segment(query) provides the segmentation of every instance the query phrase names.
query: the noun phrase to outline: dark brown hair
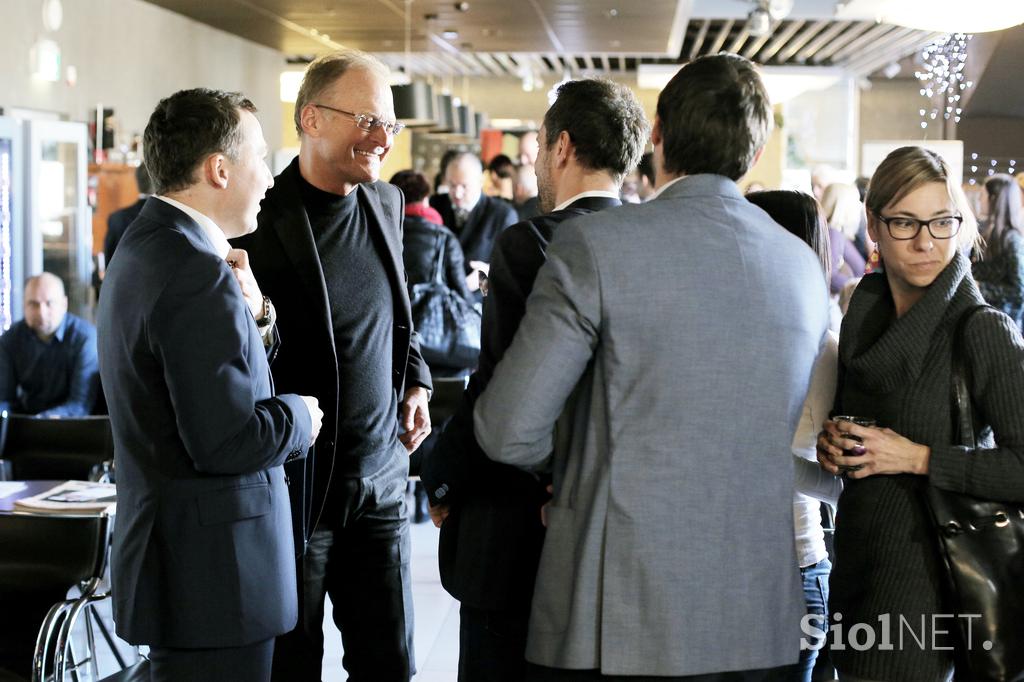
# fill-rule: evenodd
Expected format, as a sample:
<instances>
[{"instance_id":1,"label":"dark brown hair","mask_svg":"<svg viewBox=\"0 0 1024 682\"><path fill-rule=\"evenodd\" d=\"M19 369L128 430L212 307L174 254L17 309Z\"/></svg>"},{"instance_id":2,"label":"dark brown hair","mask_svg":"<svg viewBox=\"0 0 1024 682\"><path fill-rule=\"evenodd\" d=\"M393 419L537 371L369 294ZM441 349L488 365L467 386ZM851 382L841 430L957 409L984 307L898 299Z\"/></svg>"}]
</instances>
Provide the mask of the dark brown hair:
<instances>
[{"instance_id":1,"label":"dark brown hair","mask_svg":"<svg viewBox=\"0 0 1024 682\"><path fill-rule=\"evenodd\" d=\"M724 53L699 58L681 68L659 95L657 109L663 143L663 167L668 173L689 175L703 173L722 175L737 181L749 170L757 153L765 144L773 123L773 114L767 93L754 64L739 55Z\"/></svg>"},{"instance_id":2,"label":"dark brown hair","mask_svg":"<svg viewBox=\"0 0 1024 682\"><path fill-rule=\"evenodd\" d=\"M555 101L544 116L545 139L541 142L550 150L562 131L566 131L574 145L576 160L586 169L607 171L618 182L637 165L647 141L649 123L635 94L627 87L605 79L583 79L564 83L558 87Z\"/></svg>"},{"instance_id":3,"label":"dark brown hair","mask_svg":"<svg viewBox=\"0 0 1024 682\"><path fill-rule=\"evenodd\" d=\"M198 88L178 92L160 101L150 118L144 133L144 155L154 194L164 194L184 189L194 184L196 168L211 154L222 153L233 159L237 158L238 146L241 141L240 110L256 113L256 108L252 102L238 93Z\"/></svg>"},{"instance_id":4,"label":"dark brown hair","mask_svg":"<svg viewBox=\"0 0 1024 682\"><path fill-rule=\"evenodd\" d=\"M831 259L830 242L828 234L828 225L820 205L814 197L803 192L786 190L774 190L753 192L746 195L747 200L763 209L774 221L801 239L810 246L817 256L827 280L831 278Z\"/></svg>"},{"instance_id":5,"label":"dark brown hair","mask_svg":"<svg viewBox=\"0 0 1024 682\"><path fill-rule=\"evenodd\" d=\"M1006 174L997 174L988 178L984 185L987 194L988 206L988 215L983 234L986 244L987 255L994 257L1000 255L1006 246L1007 237L1010 232L1016 231L1019 235L1022 231L1021 204L1021 190L1014 177Z\"/></svg>"}]
</instances>

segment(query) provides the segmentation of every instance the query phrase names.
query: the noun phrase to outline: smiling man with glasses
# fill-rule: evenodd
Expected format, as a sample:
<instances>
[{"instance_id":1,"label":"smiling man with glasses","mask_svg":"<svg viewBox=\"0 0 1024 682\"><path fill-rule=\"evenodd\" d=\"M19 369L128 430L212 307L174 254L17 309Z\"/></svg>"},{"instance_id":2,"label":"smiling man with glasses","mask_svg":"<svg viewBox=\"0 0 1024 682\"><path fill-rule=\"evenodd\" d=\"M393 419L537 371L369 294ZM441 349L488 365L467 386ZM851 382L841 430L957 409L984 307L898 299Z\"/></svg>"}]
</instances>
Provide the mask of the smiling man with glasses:
<instances>
[{"instance_id":1,"label":"smiling man with glasses","mask_svg":"<svg viewBox=\"0 0 1024 682\"><path fill-rule=\"evenodd\" d=\"M299 156L277 177L258 214L261 229L237 244L248 251L262 290L275 302L282 344L271 369L278 388L289 387L317 397L324 412L323 432L306 463L289 471L294 516L309 541L299 564L300 619L297 630L277 640L273 679L292 681L321 680L325 594L330 594L334 620L342 634L345 666L351 681L407 682L414 672L412 599L409 569L409 532L404 500L409 457L431 430L426 398L432 383L412 325L402 257L402 195L397 188L379 181L382 164L403 125L396 122L386 66L361 52L344 51L322 57L309 66L297 97L294 120L301 141Z\"/></svg>"}]
</instances>

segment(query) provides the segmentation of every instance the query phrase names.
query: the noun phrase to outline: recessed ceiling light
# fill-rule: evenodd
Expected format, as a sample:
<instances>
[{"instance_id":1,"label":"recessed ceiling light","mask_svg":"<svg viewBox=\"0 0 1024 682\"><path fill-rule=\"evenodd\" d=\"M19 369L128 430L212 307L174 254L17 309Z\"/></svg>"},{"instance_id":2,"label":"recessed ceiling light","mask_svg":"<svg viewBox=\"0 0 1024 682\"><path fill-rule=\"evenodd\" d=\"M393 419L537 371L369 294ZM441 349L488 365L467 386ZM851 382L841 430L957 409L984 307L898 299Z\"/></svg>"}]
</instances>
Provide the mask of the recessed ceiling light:
<instances>
[{"instance_id":1,"label":"recessed ceiling light","mask_svg":"<svg viewBox=\"0 0 1024 682\"><path fill-rule=\"evenodd\" d=\"M458 31L452 29L448 29L443 31L441 35L444 39L449 40L458 40L459 35Z\"/></svg>"}]
</instances>

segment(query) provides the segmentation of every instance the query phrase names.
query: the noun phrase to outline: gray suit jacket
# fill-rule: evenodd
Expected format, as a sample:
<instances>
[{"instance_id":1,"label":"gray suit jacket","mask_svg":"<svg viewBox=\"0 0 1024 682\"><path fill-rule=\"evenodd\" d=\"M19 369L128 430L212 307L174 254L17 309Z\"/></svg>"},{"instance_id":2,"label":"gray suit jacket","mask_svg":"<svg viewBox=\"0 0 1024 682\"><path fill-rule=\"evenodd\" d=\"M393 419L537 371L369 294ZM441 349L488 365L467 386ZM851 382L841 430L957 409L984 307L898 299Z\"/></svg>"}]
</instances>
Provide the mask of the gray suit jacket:
<instances>
[{"instance_id":1,"label":"gray suit jacket","mask_svg":"<svg viewBox=\"0 0 1024 682\"><path fill-rule=\"evenodd\" d=\"M517 335L475 408L475 430L479 442L491 458L526 468L553 467L555 487L532 608L527 659L557 668L598 668L607 675L679 676L780 666L796 662L804 608L794 543L792 438L828 320L827 285L812 250L742 198L736 184L721 176L697 175L679 181L650 203L610 209L563 223L550 247Z\"/></svg>"}]
</instances>

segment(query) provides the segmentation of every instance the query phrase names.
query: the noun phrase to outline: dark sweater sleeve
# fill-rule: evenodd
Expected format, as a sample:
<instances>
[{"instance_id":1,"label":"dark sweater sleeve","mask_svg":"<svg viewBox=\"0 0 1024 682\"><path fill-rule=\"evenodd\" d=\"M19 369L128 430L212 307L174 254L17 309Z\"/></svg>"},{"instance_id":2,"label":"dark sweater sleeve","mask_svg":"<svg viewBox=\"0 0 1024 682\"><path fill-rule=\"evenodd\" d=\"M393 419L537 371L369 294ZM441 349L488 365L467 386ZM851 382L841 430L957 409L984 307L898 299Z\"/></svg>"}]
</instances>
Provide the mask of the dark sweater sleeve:
<instances>
[{"instance_id":1,"label":"dark sweater sleeve","mask_svg":"<svg viewBox=\"0 0 1024 682\"><path fill-rule=\"evenodd\" d=\"M986 301L1000 309L1020 324L1024 316L1024 238L1010 238L1000 256L998 263L984 263L985 267L976 268L980 277L977 282L980 291Z\"/></svg>"},{"instance_id":2,"label":"dark sweater sleeve","mask_svg":"<svg viewBox=\"0 0 1024 682\"><path fill-rule=\"evenodd\" d=\"M965 342L972 376L971 391L973 402L980 413L975 417L991 426L997 447L971 450L962 446L946 445L931 445L930 480L937 487L989 499L1007 501L1024 501L1024 411L1021 407L1021 398L1024 394L1024 342L1014 322L1002 313L989 309L978 315L967 325Z\"/></svg>"}]
</instances>

